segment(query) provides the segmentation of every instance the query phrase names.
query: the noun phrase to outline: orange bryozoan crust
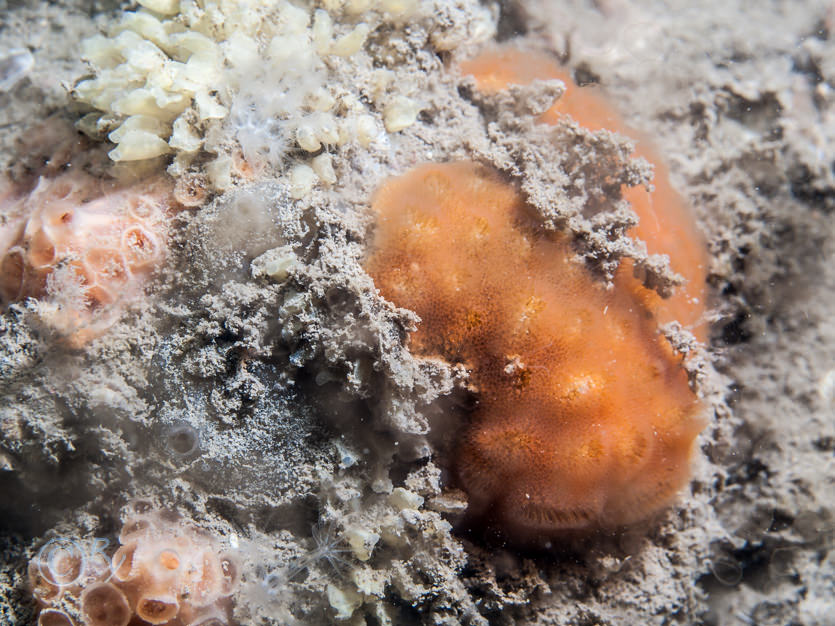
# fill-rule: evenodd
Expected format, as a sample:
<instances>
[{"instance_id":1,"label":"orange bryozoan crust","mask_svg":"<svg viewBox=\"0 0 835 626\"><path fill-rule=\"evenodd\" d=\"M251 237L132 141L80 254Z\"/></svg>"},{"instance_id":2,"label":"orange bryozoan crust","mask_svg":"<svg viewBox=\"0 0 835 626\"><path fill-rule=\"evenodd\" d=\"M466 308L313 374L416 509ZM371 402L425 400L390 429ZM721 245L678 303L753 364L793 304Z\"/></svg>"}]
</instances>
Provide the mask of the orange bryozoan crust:
<instances>
[{"instance_id":1,"label":"orange bryozoan crust","mask_svg":"<svg viewBox=\"0 0 835 626\"><path fill-rule=\"evenodd\" d=\"M679 322L701 342L707 339L707 324L705 320L706 298L707 251L705 243L685 202L672 186L665 163L644 135L625 124L615 109L611 107L599 88L592 86L580 87L572 80L570 71L545 54L521 50L510 45L491 49L461 64L460 71L473 77L479 90L487 94L495 93L514 85L526 85L538 80L561 80L567 90L540 119L540 123L555 124L565 116L591 131L606 129L632 138L636 143L634 156L644 158L654 166L653 191L647 191L643 186L623 188L622 193L639 218L639 222L628 234L645 242L649 254L664 254L669 257L672 270L681 275L686 282L669 298L662 299L633 276L632 259L624 259L616 279L619 288L629 290L651 310L660 323Z\"/></svg>"},{"instance_id":2,"label":"orange bryozoan crust","mask_svg":"<svg viewBox=\"0 0 835 626\"><path fill-rule=\"evenodd\" d=\"M423 321L410 340L413 351L467 364L480 401L451 461L475 515L490 513L491 520L518 534L552 534L562 530L617 526L642 520L667 504L688 479L691 450L702 423L697 416L700 407L678 357L660 334L651 311L627 289L606 290L575 262L567 238L544 234L536 225L519 193L494 173L472 162L422 165L384 185L372 201L378 222L373 250L366 266L384 297L417 313Z\"/></svg>"}]
</instances>

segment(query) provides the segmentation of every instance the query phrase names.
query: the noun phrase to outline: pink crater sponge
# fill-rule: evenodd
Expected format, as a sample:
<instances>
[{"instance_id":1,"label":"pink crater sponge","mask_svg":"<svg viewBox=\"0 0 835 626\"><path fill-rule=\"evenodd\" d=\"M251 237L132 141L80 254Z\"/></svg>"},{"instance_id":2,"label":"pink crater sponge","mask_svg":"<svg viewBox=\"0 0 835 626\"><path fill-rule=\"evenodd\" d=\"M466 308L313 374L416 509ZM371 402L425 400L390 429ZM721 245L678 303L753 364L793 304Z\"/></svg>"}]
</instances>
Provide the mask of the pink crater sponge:
<instances>
[{"instance_id":1,"label":"pink crater sponge","mask_svg":"<svg viewBox=\"0 0 835 626\"><path fill-rule=\"evenodd\" d=\"M226 626L234 623L231 614L233 596L240 582L240 565L235 555L225 550L214 536L179 518L153 510L143 501L133 506L120 534L120 546L110 558L100 550L86 552L81 543L64 542L48 550L43 550L29 565L29 576L33 594L42 607L39 626L112 626L145 625L190 626Z\"/></svg>"},{"instance_id":2,"label":"pink crater sponge","mask_svg":"<svg viewBox=\"0 0 835 626\"><path fill-rule=\"evenodd\" d=\"M175 204L168 181L157 179L127 186L110 183L75 170L50 178L42 177L32 191L20 192L7 183L0 185L0 264L0 298L6 302L32 298L41 299L39 310L51 326L77 347L102 333L116 320L127 302L141 292L142 283L165 258L169 209Z\"/></svg>"}]
</instances>

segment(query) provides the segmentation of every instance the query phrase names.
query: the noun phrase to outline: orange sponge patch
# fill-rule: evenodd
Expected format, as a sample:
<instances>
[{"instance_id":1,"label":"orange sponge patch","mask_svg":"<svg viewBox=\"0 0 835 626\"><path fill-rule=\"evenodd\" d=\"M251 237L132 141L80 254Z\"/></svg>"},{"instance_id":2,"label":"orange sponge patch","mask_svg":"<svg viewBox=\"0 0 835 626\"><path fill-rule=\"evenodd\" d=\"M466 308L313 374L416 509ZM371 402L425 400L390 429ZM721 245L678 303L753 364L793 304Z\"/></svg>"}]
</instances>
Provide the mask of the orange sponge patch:
<instances>
[{"instance_id":1,"label":"orange sponge patch","mask_svg":"<svg viewBox=\"0 0 835 626\"><path fill-rule=\"evenodd\" d=\"M596 86L577 87L568 71L546 54L527 52L509 46L490 50L460 65L462 72L474 77L478 89L484 93L495 93L513 85L526 85L538 80L561 80L566 86L565 94L539 119L542 123L555 124L565 115L592 131L607 129L634 138L637 143L634 156L644 158L655 166L654 189L651 193L642 187L623 188L623 197L630 202L640 221L630 234L646 243L649 254L667 254L673 271L683 276L685 283L669 298L664 300L632 276L633 264L629 259L623 263L617 278L620 288L630 291L650 309L661 323L678 321L701 341L706 341L707 328L704 320L706 289L707 254L705 244L685 203L669 182L668 172L661 159L644 136L625 124Z\"/></svg>"},{"instance_id":2,"label":"orange sponge patch","mask_svg":"<svg viewBox=\"0 0 835 626\"><path fill-rule=\"evenodd\" d=\"M367 268L385 298L417 312L423 322L411 338L414 351L466 364L481 401L456 453L455 469L475 511L493 514L504 527L522 532L551 533L564 529L626 524L644 518L666 504L688 478L691 446L702 425L696 416L699 405L669 344L657 334L654 317L626 291L604 289L573 260L567 239L539 231L519 194L490 171L472 162L421 166L383 186L372 201L379 225Z\"/></svg>"},{"instance_id":3,"label":"orange sponge patch","mask_svg":"<svg viewBox=\"0 0 835 626\"><path fill-rule=\"evenodd\" d=\"M462 73L474 77L478 90L486 94L498 93L511 85L527 85L537 80L560 80L566 85L566 92L539 120L545 123L553 124L566 114L582 126L591 130L607 129L620 132L623 124L616 112L596 87L578 88L572 79L569 71L546 54L527 52L509 46L490 50L473 59L463 62L460 66Z\"/></svg>"},{"instance_id":4,"label":"orange sponge patch","mask_svg":"<svg viewBox=\"0 0 835 626\"><path fill-rule=\"evenodd\" d=\"M0 299L10 301L56 294L50 293L50 280L64 301L51 315L52 326L64 333L71 344L79 346L103 332L118 316L122 304L141 291L142 283L161 263L165 256L168 224L167 212L173 204L168 183L163 181L149 181L128 187L114 187L104 190L102 181L76 171L53 178L41 178L34 190L28 193L0 198L0 210L10 216L5 231L0 233ZM63 279L58 282L56 272L63 272Z\"/></svg>"}]
</instances>

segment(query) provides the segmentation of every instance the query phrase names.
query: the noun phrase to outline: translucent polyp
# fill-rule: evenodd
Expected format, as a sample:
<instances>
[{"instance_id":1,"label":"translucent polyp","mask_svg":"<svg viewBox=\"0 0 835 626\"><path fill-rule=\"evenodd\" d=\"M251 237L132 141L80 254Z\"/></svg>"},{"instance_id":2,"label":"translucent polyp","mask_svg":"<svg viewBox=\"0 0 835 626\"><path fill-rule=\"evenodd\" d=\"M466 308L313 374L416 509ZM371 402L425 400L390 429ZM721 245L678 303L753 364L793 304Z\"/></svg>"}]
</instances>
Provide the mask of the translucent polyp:
<instances>
[{"instance_id":1,"label":"translucent polyp","mask_svg":"<svg viewBox=\"0 0 835 626\"><path fill-rule=\"evenodd\" d=\"M137 601L136 612L137 616L149 623L156 625L165 623L177 616L179 609L179 605L175 596L169 594L154 593L144 595Z\"/></svg>"},{"instance_id":2,"label":"translucent polyp","mask_svg":"<svg viewBox=\"0 0 835 626\"><path fill-rule=\"evenodd\" d=\"M72 621L68 615L63 611L55 609L44 609L39 615L37 623L37 626L74 626Z\"/></svg>"},{"instance_id":3,"label":"translucent polyp","mask_svg":"<svg viewBox=\"0 0 835 626\"><path fill-rule=\"evenodd\" d=\"M127 599L122 591L110 583L96 583L86 588L81 596L81 607L86 626L126 626L131 619L131 611Z\"/></svg>"},{"instance_id":4,"label":"translucent polyp","mask_svg":"<svg viewBox=\"0 0 835 626\"><path fill-rule=\"evenodd\" d=\"M39 560L35 559L29 563L29 579L33 590L33 594L38 601L45 605L50 605L57 601L61 595L61 588L48 580L41 571L42 566Z\"/></svg>"},{"instance_id":5,"label":"translucent polyp","mask_svg":"<svg viewBox=\"0 0 835 626\"><path fill-rule=\"evenodd\" d=\"M135 565L135 553L137 549L137 545L134 541L120 547L113 555L112 560L113 575L116 580L122 581L126 581L130 580L138 575Z\"/></svg>"}]
</instances>

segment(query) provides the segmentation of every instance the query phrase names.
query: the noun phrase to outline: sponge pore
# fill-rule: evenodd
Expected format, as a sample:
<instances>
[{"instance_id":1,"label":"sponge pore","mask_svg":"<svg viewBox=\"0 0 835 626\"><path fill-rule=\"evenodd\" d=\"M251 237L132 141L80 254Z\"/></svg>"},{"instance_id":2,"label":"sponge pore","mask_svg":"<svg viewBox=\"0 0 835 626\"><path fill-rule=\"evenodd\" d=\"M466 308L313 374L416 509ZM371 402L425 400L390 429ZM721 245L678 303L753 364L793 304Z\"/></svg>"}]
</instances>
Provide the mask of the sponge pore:
<instances>
[{"instance_id":1,"label":"sponge pore","mask_svg":"<svg viewBox=\"0 0 835 626\"><path fill-rule=\"evenodd\" d=\"M437 356L467 365L480 402L450 460L475 516L488 518L520 538L566 530L616 526L642 520L666 505L688 479L692 443L703 425L696 415L700 408L676 353L657 331L655 318L627 290L605 290L576 262L566 237L542 233L518 192L492 172L472 162L423 165L383 185L372 200L377 222L374 244L366 267L384 297L419 314L422 323L411 338L411 348L425 356Z\"/></svg>"},{"instance_id":2,"label":"sponge pore","mask_svg":"<svg viewBox=\"0 0 835 626\"><path fill-rule=\"evenodd\" d=\"M125 594L113 584L102 582L88 586L81 594L81 609L87 626L126 626L131 619L131 611Z\"/></svg>"}]
</instances>

